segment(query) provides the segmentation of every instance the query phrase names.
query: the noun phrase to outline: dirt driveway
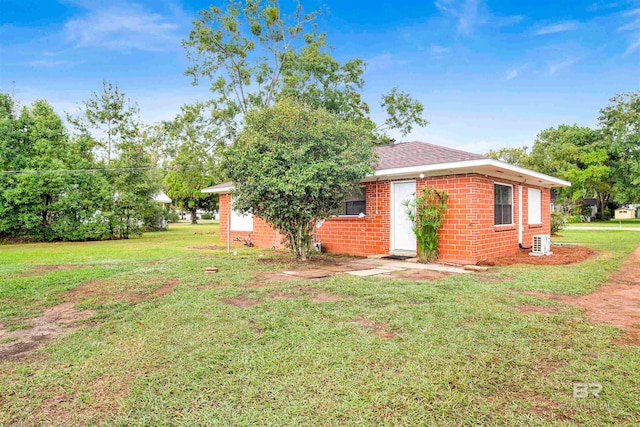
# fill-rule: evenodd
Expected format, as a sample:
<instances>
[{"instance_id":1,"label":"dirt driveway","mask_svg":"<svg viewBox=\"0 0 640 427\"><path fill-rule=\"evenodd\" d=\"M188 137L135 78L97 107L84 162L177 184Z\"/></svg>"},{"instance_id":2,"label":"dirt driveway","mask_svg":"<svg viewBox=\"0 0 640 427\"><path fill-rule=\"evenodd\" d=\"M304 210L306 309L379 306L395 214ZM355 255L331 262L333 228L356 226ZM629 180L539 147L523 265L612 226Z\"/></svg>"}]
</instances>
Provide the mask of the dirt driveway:
<instances>
[{"instance_id":1,"label":"dirt driveway","mask_svg":"<svg viewBox=\"0 0 640 427\"><path fill-rule=\"evenodd\" d=\"M524 292L530 295L559 301L586 309L585 316L596 323L607 323L625 329L628 333L618 341L622 343L640 345L640 245L624 262L620 270L612 275L607 282L598 288L596 292L581 296L572 296L542 293L538 292Z\"/></svg>"}]
</instances>

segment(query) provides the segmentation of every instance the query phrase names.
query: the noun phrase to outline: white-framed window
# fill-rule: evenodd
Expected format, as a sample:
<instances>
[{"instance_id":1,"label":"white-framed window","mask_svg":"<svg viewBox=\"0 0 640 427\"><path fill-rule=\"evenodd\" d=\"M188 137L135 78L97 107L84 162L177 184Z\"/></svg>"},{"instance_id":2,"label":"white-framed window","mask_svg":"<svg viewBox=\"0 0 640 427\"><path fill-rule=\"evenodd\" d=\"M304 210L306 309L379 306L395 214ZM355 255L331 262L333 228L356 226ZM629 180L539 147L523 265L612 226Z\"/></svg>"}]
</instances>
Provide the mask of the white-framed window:
<instances>
[{"instance_id":1,"label":"white-framed window","mask_svg":"<svg viewBox=\"0 0 640 427\"><path fill-rule=\"evenodd\" d=\"M528 188L528 224L542 224L542 217L541 190L532 188Z\"/></svg>"},{"instance_id":2,"label":"white-framed window","mask_svg":"<svg viewBox=\"0 0 640 427\"><path fill-rule=\"evenodd\" d=\"M513 186L508 184L494 183L494 225L513 225Z\"/></svg>"},{"instance_id":3,"label":"white-framed window","mask_svg":"<svg viewBox=\"0 0 640 427\"><path fill-rule=\"evenodd\" d=\"M253 232L253 218L251 213L246 214L242 214L233 209L233 194L231 197L231 206L232 206L230 218L230 231L238 231Z\"/></svg>"}]
</instances>

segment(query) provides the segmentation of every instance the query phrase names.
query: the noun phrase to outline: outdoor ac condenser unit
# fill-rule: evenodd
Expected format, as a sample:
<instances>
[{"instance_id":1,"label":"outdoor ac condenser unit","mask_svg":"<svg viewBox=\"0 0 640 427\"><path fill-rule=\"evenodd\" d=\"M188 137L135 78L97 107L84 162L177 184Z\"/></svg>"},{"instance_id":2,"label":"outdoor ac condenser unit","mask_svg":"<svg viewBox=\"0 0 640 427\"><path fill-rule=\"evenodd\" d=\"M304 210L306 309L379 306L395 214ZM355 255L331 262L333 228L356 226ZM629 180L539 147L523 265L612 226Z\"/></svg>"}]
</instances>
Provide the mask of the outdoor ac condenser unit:
<instances>
[{"instance_id":1,"label":"outdoor ac condenser unit","mask_svg":"<svg viewBox=\"0 0 640 427\"><path fill-rule=\"evenodd\" d=\"M534 235L533 238L532 251L530 255L538 256L545 255L552 255L551 248L551 244L550 235Z\"/></svg>"}]
</instances>

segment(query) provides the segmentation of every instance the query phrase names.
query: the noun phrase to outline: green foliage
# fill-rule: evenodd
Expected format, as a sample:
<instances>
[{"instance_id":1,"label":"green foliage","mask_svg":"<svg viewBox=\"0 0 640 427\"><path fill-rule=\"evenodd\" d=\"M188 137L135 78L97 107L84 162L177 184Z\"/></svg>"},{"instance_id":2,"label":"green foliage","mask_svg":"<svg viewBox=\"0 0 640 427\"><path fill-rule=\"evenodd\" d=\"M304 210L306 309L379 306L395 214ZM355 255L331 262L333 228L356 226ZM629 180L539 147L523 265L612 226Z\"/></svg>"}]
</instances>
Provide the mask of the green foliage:
<instances>
[{"instance_id":1,"label":"green foliage","mask_svg":"<svg viewBox=\"0 0 640 427\"><path fill-rule=\"evenodd\" d=\"M175 210L171 210L168 214L168 222L172 223L176 223L179 222L180 218L180 216Z\"/></svg>"},{"instance_id":2,"label":"green foliage","mask_svg":"<svg viewBox=\"0 0 640 427\"><path fill-rule=\"evenodd\" d=\"M212 214L208 212L206 212L201 215L201 219L206 220L211 220L212 218Z\"/></svg>"},{"instance_id":3,"label":"green foliage","mask_svg":"<svg viewBox=\"0 0 640 427\"><path fill-rule=\"evenodd\" d=\"M283 100L269 108L249 113L245 127L234 144L228 148L222 161L222 167L229 178L235 182L234 204L239 211L250 212L267 221L283 235L296 258L300 260L307 260L311 252L311 244L316 221L328 217L366 174L371 172L375 159L374 148L370 141L370 133L366 128L344 120L325 110L312 108L294 100Z\"/></svg>"},{"instance_id":4,"label":"green foliage","mask_svg":"<svg viewBox=\"0 0 640 427\"><path fill-rule=\"evenodd\" d=\"M222 8L214 6L200 12L188 38L182 42L192 66L185 72L194 78L194 83L203 78L210 80L214 107L214 117L226 131L226 136L233 140L241 128L243 118L252 110L270 106L282 99L297 99L315 108L322 108L345 119L352 120L375 131L377 140L383 140L385 130L397 129L404 135L410 132L414 123L423 126L428 123L422 117L423 105L395 88L382 97L382 105L390 117L378 128L369 117L369 107L363 100L361 94L364 83L363 75L366 64L358 58L340 62L332 55L325 33L318 30L317 18L322 11L304 12L300 3L296 2L292 13L285 13L277 0L228 0Z\"/></svg>"},{"instance_id":5,"label":"green foliage","mask_svg":"<svg viewBox=\"0 0 640 427\"><path fill-rule=\"evenodd\" d=\"M172 168L167 174L164 181L168 189L167 193L177 207L191 213L191 220L193 224L197 223L196 209L217 209L218 196L214 194L204 194L201 190L206 187L215 184L215 156L211 152L213 148L211 142L218 134L218 129L213 124L211 118L206 116L206 109L204 104L199 103L189 106L183 106L181 114L177 116L173 123L169 124L169 138L171 143L178 147L177 152L171 163Z\"/></svg>"},{"instance_id":6,"label":"green foliage","mask_svg":"<svg viewBox=\"0 0 640 427\"><path fill-rule=\"evenodd\" d=\"M90 98L82 103L83 107L80 115L74 117L68 114L68 120L78 129L85 134L92 130L96 130L104 135L104 140L100 141L100 147L106 150L105 160L108 165L111 161L113 153L115 154L120 145L125 143L138 135L139 129L138 117L139 111L137 106L126 98L125 94L119 90L118 85L103 81L102 90L99 94L95 92L91 94Z\"/></svg>"},{"instance_id":7,"label":"green foliage","mask_svg":"<svg viewBox=\"0 0 640 427\"><path fill-rule=\"evenodd\" d=\"M508 163L513 165L526 167L528 158L527 147L506 147L495 150L491 150L484 154L488 157Z\"/></svg>"},{"instance_id":8,"label":"green foliage","mask_svg":"<svg viewBox=\"0 0 640 427\"><path fill-rule=\"evenodd\" d=\"M566 216L561 212L553 211L555 212L551 212L550 225L550 230L551 234L556 234L563 229L567 220Z\"/></svg>"},{"instance_id":9,"label":"green foliage","mask_svg":"<svg viewBox=\"0 0 640 427\"><path fill-rule=\"evenodd\" d=\"M18 111L17 104L10 95L0 94L0 169L15 172L0 174L0 237L28 237L38 240L97 240L113 238L123 238L140 233L148 222L155 225L158 208L150 198L159 188L160 178L157 173L148 169L156 165L157 156L152 155L149 143L140 132L135 114L137 110L126 103L124 96L117 88L105 83L101 96L94 94L84 105L87 110L77 117L68 117L77 132L71 136L61 119L46 101L40 100ZM106 147L106 162L95 159ZM91 129L105 136L103 140L91 136ZM92 169L101 169L100 172L87 172Z\"/></svg>"},{"instance_id":10,"label":"green foliage","mask_svg":"<svg viewBox=\"0 0 640 427\"><path fill-rule=\"evenodd\" d=\"M572 187L558 190L560 200L566 202L595 197L599 219L605 219L611 215L608 205L612 202L622 203L632 203L640 201L640 92L618 94L610 100L610 105L600 110L599 129L593 129L586 127L562 125L544 130L538 136L529 155L526 148L505 148L488 152L487 156L565 179L573 183Z\"/></svg>"},{"instance_id":11,"label":"green foliage","mask_svg":"<svg viewBox=\"0 0 640 427\"><path fill-rule=\"evenodd\" d=\"M572 183L572 187L559 189L558 194L560 199L566 198L576 200L588 197L596 197L599 215L602 215L606 206L609 202L614 188L614 177L612 173L610 158L608 154L610 145L600 130L596 130L585 127L561 125L556 128L550 128L543 131L538 135L530 154L525 161L525 165L533 169L547 174L565 179Z\"/></svg>"},{"instance_id":12,"label":"green foliage","mask_svg":"<svg viewBox=\"0 0 640 427\"><path fill-rule=\"evenodd\" d=\"M607 139L607 153L609 157L609 165L613 179L614 200L619 203L629 203L640 202L640 92L618 94L610 100L610 105L600 110L599 122L603 133Z\"/></svg>"},{"instance_id":13,"label":"green foliage","mask_svg":"<svg viewBox=\"0 0 640 427\"><path fill-rule=\"evenodd\" d=\"M578 223L582 222L582 217L579 215L568 215L566 218L566 223L575 224L573 223Z\"/></svg>"},{"instance_id":14,"label":"green foliage","mask_svg":"<svg viewBox=\"0 0 640 427\"><path fill-rule=\"evenodd\" d=\"M93 141L80 137L70 138L60 118L46 101L38 100L30 107L23 107L19 115L15 112L15 103L9 95L0 94L2 108L0 112L0 157L3 161L2 170L13 170L21 173L0 175L0 236L10 237L29 236L37 240L73 240L102 239L108 234L102 217L96 213L110 195L105 191L107 184L102 176L83 173L70 173L63 170L91 167L93 160Z\"/></svg>"},{"instance_id":15,"label":"green foliage","mask_svg":"<svg viewBox=\"0 0 640 427\"><path fill-rule=\"evenodd\" d=\"M448 203L448 193L444 190L440 190L424 187L421 194L404 203L407 208L406 212L412 223L413 232L416 236L419 261L425 263L435 262L437 260L439 251L439 235L438 233L446 211Z\"/></svg>"}]
</instances>

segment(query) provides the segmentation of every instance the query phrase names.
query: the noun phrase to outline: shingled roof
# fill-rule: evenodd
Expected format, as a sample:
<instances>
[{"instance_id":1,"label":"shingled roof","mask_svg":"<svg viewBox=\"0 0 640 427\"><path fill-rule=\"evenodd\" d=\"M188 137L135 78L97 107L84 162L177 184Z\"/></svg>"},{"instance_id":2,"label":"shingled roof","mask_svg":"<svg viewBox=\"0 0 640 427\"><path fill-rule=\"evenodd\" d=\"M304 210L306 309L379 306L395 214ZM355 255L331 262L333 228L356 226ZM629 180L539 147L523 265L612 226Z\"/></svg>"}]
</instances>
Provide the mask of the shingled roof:
<instances>
[{"instance_id":1,"label":"shingled roof","mask_svg":"<svg viewBox=\"0 0 640 427\"><path fill-rule=\"evenodd\" d=\"M400 143L382 146L378 148L379 161L375 170L382 170L409 167L468 161L473 160L486 159L487 157L480 155L450 148L417 141L412 142Z\"/></svg>"},{"instance_id":2,"label":"shingled roof","mask_svg":"<svg viewBox=\"0 0 640 427\"><path fill-rule=\"evenodd\" d=\"M422 142L414 141L415 142L400 143L382 146L377 148L379 160L374 173L367 176L363 180L409 178L425 175L435 176L444 174L467 173L474 173L496 177L517 182L530 182L543 187L556 187L571 186L569 182L517 166L512 165L477 154ZM201 190L205 193L228 193L234 190L234 183L228 182Z\"/></svg>"}]
</instances>

